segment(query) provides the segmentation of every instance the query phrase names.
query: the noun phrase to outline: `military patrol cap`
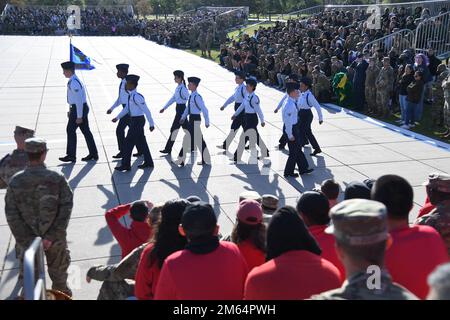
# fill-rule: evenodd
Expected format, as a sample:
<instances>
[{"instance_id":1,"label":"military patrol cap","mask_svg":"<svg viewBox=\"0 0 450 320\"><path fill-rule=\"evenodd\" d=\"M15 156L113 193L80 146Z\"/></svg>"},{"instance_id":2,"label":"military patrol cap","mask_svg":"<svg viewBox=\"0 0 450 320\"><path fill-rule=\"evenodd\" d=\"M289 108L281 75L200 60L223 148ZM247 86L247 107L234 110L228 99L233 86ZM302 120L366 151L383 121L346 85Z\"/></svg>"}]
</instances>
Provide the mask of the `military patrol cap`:
<instances>
[{"instance_id":1,"label":"military patrol cap","mask_svg":"<svg viewBox=\"0 0 450 320\"><path fill-rule=\"evenodd\" d=\"M128 64L117 64L116 66L117 70L122 71L128 72L129 66Z\"/></svg>"},{"instance_id":2,"label":"military patrol cap","mask_svg":"<svg viewBox=\"0 0 450 320\"><path fill-rule=\"evenodd\" d=\"M20 126L16 126L15 129L14 134L19 135L23 135L28 137L29 138L33 137L35 132L34 130L26 128Z\"/></svg>"},{"instance_id":3,"label":"military patrol cap","mask_svg":"<svg viewBox=\"0 0 450 320\"><path fill-rule=\"evenodd\" d=\"M246 77L246 76L245 72L240 71L236 71L238 72L235 72L235 76L239 77L241 79L245 79Z\"/></svg>"},{"instance_id":4,"label":"military patrol cap","mask_svg":"<svg viewBox=\"0 0 450 320\"><path fill-rule=\"evenodd\" d=\"M293 73L292 74L288 76L288 80L289 79L293 81L298 82L299 80L299 78L297 74Z\"/></svg>"},{"instance_id":5,"label":"military patrol cap","mask_svg":"<svg viewBox=\"0 0 450 320\"><path fill-rule=\"evenodd\" d=\"M196 85L197 86L198 86L201 80L200 78L196 77L189 77L188 80L189 83L192 83Z\"/></svg>"},{"instance_id":6,"label":"military patrol cap","mask_svg":"<svg viewBox=\"0 0 450 320\"><path fill-rule=\"evenodd\" d=\"M390 58L388 57L384 57L383 60L383 62L386 61L390 62Z\"/></svg>"},{"instance_id":7,"label":"military patrol cap","mask_svg":"<svg viewBox=\"0 0 450 320\"><path fill-rule=\"evenodd\" d=\"M346 200L334 206L330 211L330 216L333 224L324 231L329 234L334 234L336 240L344 244L352 246L362 246L376 244L388 239L387 218L386 207L381 203L376 201L363 199Z\"/></svg>"},{"instance_id":8,"label":"military patrol cap","mask_svg":"<svg viewBox=\"0 0 450 320\"><path fill-rule=\"evenodd\" d=\"M286 82L286 85L285 83L287 93L289 93L295 90L298 90L300 87L299 83L295 82Z\"/></svg>"},{"instance_id":9,"label":"military patrol cap","mask_svg":"<svg viewBox=\"0 0 450 320\"><path fill-rule=\"evenodd\" d=\"M441 73L446 70L447 67L446 66L444 63L442 63L438 65L437 70L438 73Z\"/></svg>"},{"instance_id":10,"label":"military patrol cap","mask_svg":"<svg viewBox=\"0 0 450 320\"><path fill-rule=\"evenodd\" d=\"M264 215L273 215L276 210L278 209L279 199L277 196L269 194L266 194L262 196L262 207Z\"/></svg>"},{"instance_id":11,"label":"military patrol cap","mask_svg":"<svg viewBox=\"0 0 450 320\"><path fill-rule=\"evenodd\" d=\"M312 83L311 79L307 77L304 77L299 81L309 87L311 87Z\"/></svg>"},{"instance_id":12,"label":"military patrol cap","mask_svg":"<svg viewBox=\"0 0 450 320\"><path fill-rule=\"evenodd\" d=\"M61 67L65 70L74 70L75 68L75 63L71 61L69 61L61 63Z\"/></svg>"},{"instance_id":13,"label":"military patrol cap","mask_svg":"<svg viewBox=\"0 0 450 320\"><path fill-rule=\"evenodd\" d=\"M139 76L131 74L132 75L127 75L125 79L126 79L126 81L134 84L137 85L140 78Z\"/></svg>"},{"instance_id":14,"label":"military patrol cap","mask_svg":"<svg viewBox=\"0 0 450 320\"><path fill-rule=\"evenodd\" d=\"M173 73L175 77L184 78L184 72L180 70L175 70Z\"/></svg>"},{"instance_id":15,"label":"military patrol cap","mask_svg":"<svg viewBox=\"0 0 450 320\"><path fill-rule=\"evenodd\" d=\"M246 192L242 192L239 196L239 203L243 201L244 200L249 199L254 200L260 203L262 203L262 199L261 197L257 192L253 191L244 191Z\"/></svg>"},{"instance_id":16,"label":"military patrol cap","mask_svg":"<svg viewBox=\"0 0 450 320\"><path fill-rule=\"evenodd\" d=\"M25 140L25 152L30 153L40 153L48 150L47 147L46 141L40 138L29 138Z\"/></svg>"},{"instance_id":17,"label":"military patrol cap","mask_svg":"<svg viewBox=\"0 0 450 320\"><path fill-rule=\"evenodd\" d=\"M257 80L256 80L252 78L248 78L247 80L246 78L246 84L248 85L252 85L250 86L256 87L257 83Z\"/></svg>"},{"instance_id":18,"label":"military patrol cap","mask_svg":"<svg viewBox=\"0 0 450 320\"><path fill-rule=\"evenodd\" d=\"M369 61L376 61L376 57L372 56L370 58L369 56Z\"/></svg>"},{"instance_id":19,"label":"military patrol cap","mask_svg":"<svg viewBox=\"0 0 450 320\"><path fill-rule=\"evenodd\" d=\"M450 193L450 175L441 173L430 173L428 177L428 181L427 181L422 184L432 189L441 192L446 193Z\"/></svg>"}]
</instances>

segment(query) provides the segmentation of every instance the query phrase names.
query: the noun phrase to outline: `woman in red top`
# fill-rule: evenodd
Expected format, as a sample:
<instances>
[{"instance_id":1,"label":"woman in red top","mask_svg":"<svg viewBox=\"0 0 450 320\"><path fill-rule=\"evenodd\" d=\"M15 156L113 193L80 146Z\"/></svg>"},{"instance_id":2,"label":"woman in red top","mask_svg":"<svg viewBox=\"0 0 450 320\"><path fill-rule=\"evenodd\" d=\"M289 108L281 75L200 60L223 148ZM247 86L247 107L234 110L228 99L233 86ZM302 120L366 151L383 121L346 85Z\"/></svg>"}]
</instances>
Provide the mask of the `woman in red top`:
<instances>
[{"instance_id":1,"label":"woman in red top","mask_svg":"<svg viewBox=\"0 0 450 320\"><path fill-rule=\"evenodd\" d=\"M141 256L135 278L135 296L140 300L151 300L153 299L161 268L166 258L174 252L184 249L187 242L185 237L181 236L178 230L181 220L182 215L189 202L183 199L167 201L162 208L160 221L156 228L154 237L144 250Z\"/></svg>"},{"instance_id":2,"label":"woman in red top","mask_svg":"<svg viewBox=\"0 0 450 320\"><path fill-rule=\"evenodd\" d=\"M330 262L320 257L321 251L316 241L308 231L303 221L293 207L285 207L278 210L269 224L267 235L267 263L253 269L248 275L245 286L244 300L296 300L309 298L314 294L337 288L341 285L339 270Z\"/></svg>"},{"instance_id":3,"label":"woman in red top","mask_svg":"<svg viewBox=\"0 0 450 320\"><path fill-rule=\"evenodd\" d=\"M265 225L263 222L263 213L261 205L256 200L246 199L239 203L239 207L237 213L237 221L232 232L231 241L236 244L247 263L249 271L265 262L265 251L266 229Z\"/></svg>"}]
</instances>

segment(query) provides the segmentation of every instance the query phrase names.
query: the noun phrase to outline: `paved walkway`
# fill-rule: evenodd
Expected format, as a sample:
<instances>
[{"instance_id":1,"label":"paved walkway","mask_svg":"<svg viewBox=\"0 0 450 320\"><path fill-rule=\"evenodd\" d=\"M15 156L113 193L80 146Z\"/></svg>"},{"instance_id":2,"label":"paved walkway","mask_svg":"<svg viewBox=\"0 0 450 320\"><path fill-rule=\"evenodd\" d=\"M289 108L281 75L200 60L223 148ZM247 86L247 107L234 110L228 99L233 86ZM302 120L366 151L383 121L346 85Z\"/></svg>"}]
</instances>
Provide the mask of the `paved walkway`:
<instances>
[{"instance_id":1,"label":"paved walkway","mask_svg":"<svg viewBox=\"0 0 450 320\"><path fill-rule=\"evenodd\" d=\"M74 165L61 165L57 159L65 154L66 100L66 81L59 64L69 58L69 40L65 37L0 37L0 53L2 60L0 67L0 101L2 101L0 123L0 157L14 148L12 129L16 124L37 129L37 135L48 140L50 149L47 164L54 169L63 172L69 180L75 195L75 203L68 231L68 239L72 257L71 282L75 299L95 299L100 283L87 284L84 279L87 269L94 264L116 263L121 251L107 228L103 215L105 210L122 203L144 198L157 203L179 196L183 197L194 194L213 204L218 214L222 233L229 232L235 219L235 209L239 193L248 190L275 194L281 198L281 204L295 205L296 198L304 191L319 185L325 179L334 178L344 188L346 183L388 173L400 174L409 180L414 187L416 205L413 212L413 217L425 198L425 189L421 185L428 173L435 171L450 172L450 152L384 128L375 122L358 119L346 113L324 109L325 124L319 126L316 116L313 129L324 152L320 157L307 159L315 168L314 174L298 179L285 179L282 175L287 154L275 150L282 126L281 115L272 112L283 94L259 84L257 90L267 121L267 126L259 131L271 150L271 167L263 168L262 163L255 165L230 165L227 157L214 147L221 142L229 131L232 105L222 113L219 108L234 89L234 75L212 62L184 52L160 46L141 38L111 37L74 38L73 44L97 61L95 71L78 72L87 87L90 108L90 125L100 151L100 159L95 165L78 162ZM174 113L174 106L161 115L158 111L170 97L175 86L171 72L176 69L183 69L187 76L195 75L203 79L199 88L209 110L212 127L203 130L213 158L213 167L188 166L182 169L172 166L167 158L159 155L168 135ZM130 72L141 76L139 90L145 97L155 119L157 130L146 133L155 162L155 170L136 170L137 162L130 173L115 173L112 155L116 154L115 126L106 112L116 98L118 83L115 73L115 65L122 62L130 63ZM4 299L16 294L17 264L14 251L14 242L2 211L0 217L0 298ZM79 134L78 159L88 153L83 137ZM4 210L4 189L0 193L0 210ZM179 151L181 136L174 149Z\"/></svg>"}]
</instances>

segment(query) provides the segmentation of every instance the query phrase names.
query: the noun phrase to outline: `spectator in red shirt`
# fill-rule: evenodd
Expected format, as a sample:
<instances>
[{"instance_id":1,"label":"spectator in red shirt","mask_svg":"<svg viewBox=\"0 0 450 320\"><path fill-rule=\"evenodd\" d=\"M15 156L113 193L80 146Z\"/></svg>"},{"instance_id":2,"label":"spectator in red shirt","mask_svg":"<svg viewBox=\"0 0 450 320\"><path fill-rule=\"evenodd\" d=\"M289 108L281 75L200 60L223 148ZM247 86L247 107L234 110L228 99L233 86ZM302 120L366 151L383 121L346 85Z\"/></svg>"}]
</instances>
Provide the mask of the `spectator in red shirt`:
<instances>
[{"instance_id":1,"label":"spectator in red shirt","mask_svg":"<svg viewBox=\"0 0 450 320\"><path fill-rule=\"evenodd\" d=\"M179 232L187 237L188 243L185 250L175 252L166 259L163 265L156 289L155 300L239 300L243 298L244 285L248 271L248 267L237 246L230 242L220 242L217 235L219 230L216 216L213 209L209 204L197 203L188 206L183 214Z\"/></svg>"},{"instance_id":2,"label":"spectator in red shirt","mask_svg":"<svg viewBox=\"0 0 450 320\"><path fill-rule=\"evenodd\" d=\"M405 287L421 299L425 299L428 293L429 289L427 282L428 275L439 265L448 261L448 256L445 244L437 231L431 227L415 225L409 227L409 213L413 206L413 190L410 184L402 177L395 175L386 175L379 178L376 182L372 191L372 198L377 201L382 202L387 208L388 225L389 231L393 241L391 246L387 249L385 259L386 266L394 281Z\"/></svg>"},{"instance_id":3,"label":"spectator in red shirt","mask_svg":"<svg viewBox=\"0 0 450 320\"><path fill-rule=\"evenodd\" d=\"M179 233L178 228L181 222L182 215L189 202L183 199L178 199L166 202L161 211L161 216L159 224L156 228L154 233L154 237L144 250L141 256L136 273L135 294L136 298L140 300L153 300L161 268L166 258L174 252L184 249L187 242L185 237Z\"/></svg>"},{"instance_id":4,"label":"spectator in red shirt","mask_svg":"<svg viewBox=\"0 0 450 320\"><path fill-rule=\"evenodd\" d=\"M431 203L429 198L427 195L425 202L423 206L419 211L417 218L418 218L425 215L429 213L437 207Z\"/></svg>"},{"instance_id":5,"label":"spectator in red shirt","mask_svg":"<svg viewBox=\"0 0 450 320\"><path fill-rule=\"evenodd\" d=\"M254 200L247 199L240 202L237 214L237 221L231 235L231 241L237 245L248 266L249 271L265 262L265 251L266 229L265 225L263 222L263 212L261 204Z\"/></svg>"},{"instance_id":6,"label":"spectator in red shirt","mask_svg":"<svg viewBox=\"0 0 450 320\"><path fill-rule=\"evenodd\" d=\"M328 226L330 222L329 211L329 203L327 198L324 194L314 191L306 192L302 195L297 204L297 211L300 215L308 227L309 231L313 236L319 245L322 251L322 257L335 265L340 272L341 282L344 282L345 278L346 278L345 269L337 254L335 247L335 240L334 235L325 233L325 230Z\"/></svg>"},{"instance_id":7,"label":"spectator in red shirt","mask_svg":"<svg viewBox=\"0 0 450 320\"><path fill-rule=\"evenodd\" d=\"M329 208L331 208L335 205L336 205L338 201L337 199L339 195L340 191L340 187L338 183L337 183L332 179L328 179L323 182L321 186L320 190L327 198L329 202Z\"/></svg>"},{"instance_id":8,"label":"spectator in red shirt","mask_svg":"<svg viewBox=\"0 0 450 320\"><path fill-rule=\"evenodd\" d=\"M315 294L339 287L341 283L339 270L330 262L320 257L321 251L316 241L307 229L302 220L293 207L283 207L277 211L269 223L267 237L267 250L266 263L253 269L249 274L245 286L245 300L293 300L306 299Z\"/></svg>"},{"instance_id":9,"label":"spectator in red shirt","mask_svg":"<svg viewBox=\"0 0 450 320\"><path fill-rule=\"evenodd\" d=\"M113 235L120 245L122 253L122 259L137 247L144 243L148 242L152 234L152 229L149 220L149 212L154 205L147 201L136 201L131 204L121 205L107 211L105 217L107 223ZM132 222L129 229L121 224L119 220L129 213L132 220Z\"/></svg>"}]
</instances>

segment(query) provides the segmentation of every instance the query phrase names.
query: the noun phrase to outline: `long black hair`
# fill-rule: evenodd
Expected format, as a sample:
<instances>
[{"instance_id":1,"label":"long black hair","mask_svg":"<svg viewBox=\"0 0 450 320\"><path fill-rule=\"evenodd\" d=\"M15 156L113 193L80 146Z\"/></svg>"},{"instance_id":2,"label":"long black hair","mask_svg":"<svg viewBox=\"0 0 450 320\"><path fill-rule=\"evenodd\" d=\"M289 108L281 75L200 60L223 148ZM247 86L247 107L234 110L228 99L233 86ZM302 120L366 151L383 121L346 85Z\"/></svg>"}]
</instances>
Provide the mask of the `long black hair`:
<instances>
[{"instance_id":1,"label":"long black hair","mask_svg":"<svg viewBox=\"0 0 450 320\"><path fill-rule=\"evenodd\" d=\"M181 222L181 218L186 207L190 203L184 199L176 199L168 201L164 204L161 210L161 215L159 223L156 228L154 235L151 242L154 246L150 255L149 256L149 266L156 262L158 263L159 268L161 268L166 258L174 252L184 249L187 242L186 238L180 235L178 228Z\"/></svg>"},{"instance_id":2,"label":"long black hair","mask_svg":"<svg viewBox=\"0 0 450 320\"><path fill-rule=\"evenodd\" d=\"M231 242L238 244L244 241L248 240L258 249L265 252L266 232L266 228L264 222L256 225L249 225L239 221L235 224L231 236Z\"/></svg>"},{"instance_id":3,"label":"long black hair","mask_svg":"<svg viewBox=\"0 0 450 320\"><path fill-rule=\"evenodd\" d=\"M322 251L316 241L308 230L305 224L294 208L289 206L279 208L273 216L269 224L267 232L267 246L266 261L273 259L289 251L296 250L305 250L320 256Z\"/></svg>"}]
</instances>

